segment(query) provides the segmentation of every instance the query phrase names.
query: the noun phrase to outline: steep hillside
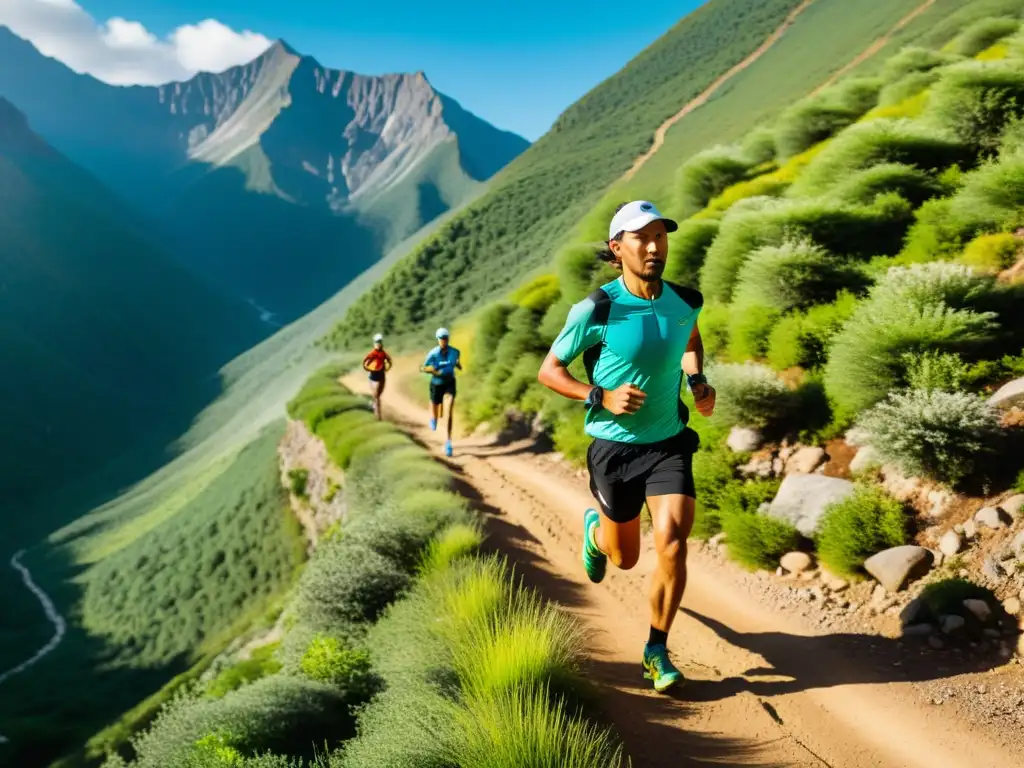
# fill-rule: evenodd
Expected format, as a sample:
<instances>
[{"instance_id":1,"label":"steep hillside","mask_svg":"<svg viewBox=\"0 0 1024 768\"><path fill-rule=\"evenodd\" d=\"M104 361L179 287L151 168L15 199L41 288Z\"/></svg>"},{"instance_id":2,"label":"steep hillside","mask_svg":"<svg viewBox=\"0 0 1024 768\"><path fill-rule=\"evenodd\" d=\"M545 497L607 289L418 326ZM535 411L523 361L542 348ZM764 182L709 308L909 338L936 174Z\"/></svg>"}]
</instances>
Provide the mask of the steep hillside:
<instances>
[{"instance_id":1,"label":"steep hillside","mask_svg":"<svg viewBox=\"0 0 1024 768\"><path fill-rule=\"evenodd\" d=\"M144 438L157 446L182 430L196 410L216 394L217 368L265 333L250 310L200 281L143 237L144 223L90 174L74 165L31 130L24 116L9 102L0 98L0 335L0 355L6 372L0 383L0 430L5 471L0 479L0 494L12 512L18 500L87 473ZM31 526L38 535L46 521L5 512L4 531L9 543Z\"/></svg>"},{"instance_id":2,"label":"steep hillside","mask_svg":"<svg viewBox=\"0 0 1024 768\"><path fill-rule=\"evenodd\" d=\"M462 109L454 100L435 91L422 73L369 76L326 68L280 41L250 63L218 73L201 73L188 81L156 87L112 87L73 72L0 27L0 93L20 104L43 137L138 205L158 223L175 253L190 267L213 278L286 323L316 306L422 225L469 198L480 184L529 146L521 137L499 130Z\"/></svg>"},{"instance_id":3,"label":"steep hillside","mask_svg":"<svg viewBox=\"0 0 1024 768\"><path fill-rule=\"evenodd\" d=\"M487 193L417 250L350 310L331 341L338 346L383 327L393 334L414 331L468 309L517 280L523 273L549 260L577 222L597 202L609 184L619 178L648 147L658 126L721 74L756 50L800 3L795 0L713 0L686 17L621 70L560 115L553 128L497 177Z\"/></svg>"}]
</instances>

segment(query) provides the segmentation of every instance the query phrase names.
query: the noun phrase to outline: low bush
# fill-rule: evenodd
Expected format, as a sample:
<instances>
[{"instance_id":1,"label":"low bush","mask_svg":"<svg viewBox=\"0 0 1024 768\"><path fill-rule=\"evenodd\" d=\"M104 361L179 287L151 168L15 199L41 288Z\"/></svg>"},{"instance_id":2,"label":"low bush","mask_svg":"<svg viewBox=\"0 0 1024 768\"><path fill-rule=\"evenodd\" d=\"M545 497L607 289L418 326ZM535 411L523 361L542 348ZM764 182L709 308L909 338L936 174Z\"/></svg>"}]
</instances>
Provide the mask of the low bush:
<instances>
[{"instance_id":1,"label":"low bush","mask_svg":"<svg viewBox=\"0 0 1024 768\"><path fill-rule=\"evenodd\" d=\"M718 233L720 224L716 219L689 219L681 222L677 231L669 235L669 253L663 277L667 280L694 287L698 284L700 272L707 252Z\"/></svg>"},{"instance_id":2,"label":"low bush","mask_svg":"<svg viewBox=\"0 0 1024 768\"><path fill-rule=\"evenodd\" d=\"M1008 124L1024 116L1024 70L1018 61L1004 61L964 63L948 67L934 85L926 114L934 123L947 126L954 136L980 156L992 156L998 151L1001 137Z\"/></svg>"},{"instance_id":3,"label":"low bush","mask_svg":"<svg viewBox=\"0 0 1024 768\"><path fill-rule=\"evenodd\" d=\"M940 71L932 71L912 73L884 87L879 96L879 106L865 117L867 118L877 117L886 118L917 117L923 112L930 97L930 86L939 79Z\"/></svg>"},{"instance_id":4,"label":"low bush","mask_svg":"<svg viewBox=\"0 0 1024 768\"><path fill-rule=\"evenodd\" d=\"M836 575L857 576L863 573L862 567L865 560L880 551L909 542L909 519L901 504L874 486L859 486L851 496L830 506L826 511L816 538L817 554L822 563Z\"/></svg>"},{"instance_id":5,"label":"low bush","mask_svg":"<svg viewBox=\"0 0 1024 768\"><path fill-rule=\"evenodd\" d=\"M809 308L806 312L785 315L772 330L768 340L767 361L774 369L782 371L795 365L810 369L822 367L826 361L826 351L831 340L853 314L857 304L857 298L849 291L842 291L833 303Z\"/></svg>"},{"instance_id":6,"label":"low bush","mask_svg":"<svg viewBox=\"0 0 1024 768\"><path fill-rule=\"evenodd\" d=\"M832 190L849 179L850 175L878 165L897 164L908 166L933 174L953 165L971 163L973 156L965 141L947 133L943 128L913 120L891 120L877 119L853 126L838 136L811 163L789 191L789 196L811 196L823 194Z\"/></svg>"},{"instance_id":7,"label":"low bush","mask_svg":"<svg viewBox=\"0 0 1024 768\"><path fill-rule=\"evenodd\" d=\"M896 82L905 77L912 74L932 71L937 68L953 63L959 60L958 56L918 46L907 46L888 59L883 67L881 77L888 83Z\"/></svg>"},{"instance_id":8,"label":"low bush","mask_svg":"<svg viewBox=\"0 0 1024 768\"><path fill-rule=\"evenodd\" d=\"M951 53L966 57L974 57L995 43L1019 31L1021 23L1019 19L1002 17L982 19L971 24L950 43L947 50Z\"/></svg>"},{"instance_id":9,"label":"low bush","mask_svg":"<svg viewBox=\"0 0 1024 768\"><path fill-rule=\"evenodd\" d=\"M868 442L885 462L895 465L907 476L917 475L953 485L972 475L997 452L1000 435L999 420L993 408L980 396L963 392L950 392L935 389L895 392L862 416L859 423L866 433Z\"/></svg>"},{"instance_id":10,"label":"low bush","mask_svg":"<svg viewBox=\"0 0 1024 768\"><path fill-rule=\"evenodd\" d=\"M467 523L455 523L447 528L432 540L423 555L420 572L429 575L444 571L460 559L477 553L483 541L483 533L478 525Z\"/></svg>"},{"instance_id":11,"label":"low bush","mask_svg":"<svg viewBox=\"0 0 1024 768\"><path fill-rule=\"evenodd\" d=\"M677 185L679 197L679 208L683 217L687 217L704 208L710 200L731 185L745 177L750 167L749 163L736 148L717 146L698 153L684 163L679 169Z\"/></svg>"},{"instance_id":12,"label":"low bush","mask_svg":"<svg viewBox=\"0 0 1024 768\"><path fill-rule=\"evenodd\" d=\"M742 482L736 478L736 468L740 462L740 457L732 452L721 440L697 451L693 459L693 472L697 495L695 520L691 535L699 539L707 539L721 531L721 519L719 511L722 503L721 498L735 485Z\"/></svg>"},{"instance_id":13,"label":"low bush","mask_svg":"<svg viewBox=\"0 0 1024 768\"><path fill-rule=\"evenodd\" d=\"M831 303L843 289L855 293L862 293L871 281L858 265L839 260L810 240L786 240L780 246L764 246L751 253L739 273L734 294L735 308L762 305L784 312L795 309L802 310L814 305Z\"/></svg>"},{"instance_id":14,"label":"low bush","mask_svg":"<svg viewBox=\"0 0 1024 768\"><path fill-rule=\"evenodd\" d=\"M963 605L964 600L971 599L983 600L992 607L999 606L999 601L990 589L960 577L940 579L927 585L921 592L920 598L930 615L936 618L945 615L962 615L965 609Z\"/></svg>"},{"instance_id":15,"label":"low bush","mask_svg":"<svg viewBox=\"0 0 1024 768\"><path fill-rule=\"evenodd\" d=\"M726 423L758 428L764 428L784 423L792 417L794 407L797 401L796 395L768 366L748 362L707 365L707 376L716 388L716 415Z\"/></svg>"},{"instance_id":16,"label":"low bush","mask_svg":"<svg viewBox=\"0 0 1024 768\"><path fill-rule=\"evenodd\" d=\"M867 168L854 174L834 187L831 194L837 199L853 204L870 205L881 194L896 193L916 208L929 199L953 192L932 174L904 163L887 163Z\"/></svg>"},{"instance_id":17,"label":"low bush","mask_svg":"<svg viewBox=\"0 0 1024 768\"><path fill-rule=\"evenodd\" d=\"M836 134L875 106L883 81L872 78L849 78L815 95L798 102L781 114L776 125L776 139L777 153L780 158L788 159L803 152L814 145Z\"/></svg>"},{"instance_id":18,"label":"low bush","mask_svg":"<svg viewBox=\"0 0 1024 768\"><path fill-rule=\"evenodd\" d=\"M833 337L825 370L825 380L828 392L841 414L854 415L876 403L905 382L905 355L931 348L953 352L964 352L988 343L998 331L995 313L970 310L992 290L992 282L964 267L941 263L892 268L872 290L868 299L861 303L840 332Z\"/></svg>"},{"instance_id":19,"label":"low bush","mask_svg":"<svg viewBox=\"0 0 1024 768\"><path fill-rule=\"evenodd\" d=\"M291 492L300 499L307 499L307 488L309 472L306 468L294 468L288 471L288 474L291 485Z\"/></svg>"},{"instance_id":20,"label":"low bush","mask_svg":"<svg viewBox=\"0 0 1024 768\"><path fill-rule=\"evenodd\" d=\"M781 310L764 304L736 301L730 306L731 314L729 329L729 358L734 361L756 360L762 358L767 350L769 335L782 314Z\"/></svg>"},{"instance_id":21,"label":"low bush","mask_svg":"<svg viewBox=\"0 0 1024 768\"><path fill-rule=\"evenodd\" d=\"M365 650L347 648L335 637L317 634L311 641L300 663L301 672L311 680L330 684L347 692L352 701L367 701L379 688L378 681L372 671L369 654Z\"/></svg>"},{"instance_id":22,"label":"low bush","mask_svg":"<svg viewBox=\"0 0 1024 768\"><path fill-rule=\"evenodd\" d=\"M981 235L968 243L960 260L964 264L984 270L998 272L1011 266L1016 262L1020 247L1020 242L1014 235L1007 233L998 233L989 235Z\"/></svg>"},{"instance_id":23,"label":"low bush","mask_svg":"<svg viewBox=\"0 0 1024 768\"><path fill-rule=\"evenodd\" d=\"M726 542L730 558L750 569L772 569L778 566L779 559L785 554L797 548L800 542L800 535L796 529L788 523L768 516L754 513L730 514L722 516L722 528L726 536Z\"/></svg>"},{"instance_id":24,"label":"low bush","mask_svg":"<svg viewBox=\"0 0 1024 768\"><path fill-rule=\"evenodd\" d=\"M211 698L220 698L232 691L254 681L273 674L281 669L281 663L273 656L280 645L277 641L260 647L252 651L249 658L238 662L222 670L208 685L206 689L206 695Z\"/></svg>"},{"instance_id":25,"label":"low bush","mask_svg":"<svg viewBox=\"0 0 1024 768\"><path fill-rule=\"evenodd\" d=\"M958 391L968 377L968 368L958 354L933 350L926 350L920 353L908 353L904 355L905 378L910 389L917 390L931 390Z\"/></svg>"},{"instance_id":26,"label":"low bush","mask_svg":"<svg viewBox=\"0 0 1024 768\"><path fill-rule=\"evenodd\" d=\"M775 135L773 129L766 127L761 127L751 131L746 135L741 144L741 151L743 156L752 168L771 162L775 159L776 153Z\"/></svg>"}]
</instances>

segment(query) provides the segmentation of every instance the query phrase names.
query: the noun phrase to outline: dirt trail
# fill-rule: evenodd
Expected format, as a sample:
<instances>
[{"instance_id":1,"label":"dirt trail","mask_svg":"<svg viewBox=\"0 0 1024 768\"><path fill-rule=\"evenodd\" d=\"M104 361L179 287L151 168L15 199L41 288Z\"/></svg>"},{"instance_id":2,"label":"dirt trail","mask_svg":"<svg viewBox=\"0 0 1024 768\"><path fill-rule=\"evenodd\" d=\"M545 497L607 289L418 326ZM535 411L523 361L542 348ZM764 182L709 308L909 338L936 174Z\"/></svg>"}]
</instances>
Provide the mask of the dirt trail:
<instances>
[{"instance_id":1,"label":"dirt trail","mask_svg":"<svg viewBox=\"0 0 1024 768\"><path fill-rule=\"evenodd\" d=\"M641 167L662 147L668 130L680 120L707 102L721 87L738 74L754 63L772 47L784 34L800 14L812 4L815 0L803 0L786 18L774 32L753 52L718 78L700 94L683 106L681 110L669 118L657 128L652 145L646 152L635 160L631 168L621 177L620 181L626 181L632 178Z\"/></svg>"},{"instance_id":2,"label":"dirt trail","mask_svg":"<svg viewBox=\"0 0 1024 768\"><path fill-rule=\"evenodd\" d=\"M812 92L812 96L831 85L843 76L876 54L889 42L893 35L934 5L937 0L927 0L900 20L884 35L875 40L871 45Z\"/></svg>"},{"instance_id":3,"label":"dirt trail","mask_svg":"<svg viewBox=\"0 0 1024 768\"><path fill-rule=\"evenodd\" d=\"M881 650L874 658L867 649L893 642L884 638L844 635L816 635L796 618L768 609L739 587L728 571L697 551L692 553L688 588L670 638L670 651L692 683L673 696L656 695L642 677L638 658L648 631L647 590L654 559L648 536L639 565L629 573L610 568L601 586L587 581L579 561L581 510L593 504L584 478L547 455L535 453L528 440L499 445L493 438L458 439L453 459L442 457L443 434L429 432L426 412L392 386L384 399L385 416L427 447L456 474L462 492L473 501L487 521L490 545L513 560L524 580L583 622L591 642L590 671L600 690L603 710L626 744L635 768L716 764L755 766L828 766L832 768L962 768L970 765L1003 768L1020 765L1014 751L995 734L978 732L939 707L928 707L914 688L913 680L941 678L946 672L931 665L923 672L895 665ZM356 392L365 391L365 380L357 374L344 382Z\"/></svg>"}]
</instances>

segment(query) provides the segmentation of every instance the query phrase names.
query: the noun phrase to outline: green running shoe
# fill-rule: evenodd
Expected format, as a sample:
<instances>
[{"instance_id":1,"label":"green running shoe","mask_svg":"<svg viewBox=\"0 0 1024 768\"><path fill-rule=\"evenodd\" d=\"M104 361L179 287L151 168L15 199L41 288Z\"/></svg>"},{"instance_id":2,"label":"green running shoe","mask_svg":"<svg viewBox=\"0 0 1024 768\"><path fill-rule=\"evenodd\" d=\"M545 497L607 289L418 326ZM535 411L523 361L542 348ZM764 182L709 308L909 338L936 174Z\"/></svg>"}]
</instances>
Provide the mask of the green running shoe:
<instances>
[{"instance_id":1,"label":"green running shoe","mask_svg":"<svg viewBox=\"0 0 1024 768\"><path fill-rule=\"evenodd\" d=\"M666 645L645 646L643 658L644 677L653 681L655 691L664 692L675 685L685 682L685 678L669 659Z\"/></svg>"},{"instance_id":2,"label":"green running shoe","mask_svg":"<svg viewBox=\"0 0 1024 768\"><path fill-rule=\"evenodd\" d=\"M601 582L605 576L607 560L607 556L593 544L592 532L600 525L600 514L593 509L587 509L584 518L584 541L582 551L582 561L589 579L595 583Z\"/></svg>"}]
</instances>

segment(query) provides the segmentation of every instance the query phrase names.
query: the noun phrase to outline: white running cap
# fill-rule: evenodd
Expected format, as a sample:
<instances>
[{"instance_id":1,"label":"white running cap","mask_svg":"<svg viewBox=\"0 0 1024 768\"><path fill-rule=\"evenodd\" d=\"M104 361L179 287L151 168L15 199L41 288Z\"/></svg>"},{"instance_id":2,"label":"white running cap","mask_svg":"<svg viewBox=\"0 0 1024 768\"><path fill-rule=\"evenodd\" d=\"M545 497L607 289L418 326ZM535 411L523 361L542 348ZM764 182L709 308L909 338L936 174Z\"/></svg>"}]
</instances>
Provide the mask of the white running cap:
<instances>
[{"instance_id":1,"label":"white running cap","mask_svg":"<svg viewBox=\"0 0 1024 768\"><path fill-rule=\"evenodd\" d=\"M441 327L436 330L435 337L438 339L449 336L449 332L447 328Z\"/></svg>"},{"instance_id":2,"label":"white running cap","mask_svg":"<svg viewBox=\"0 0 1024 768\"><path fill-rule=\"evenodd\" d=\"M627 203L614 215L609 227L609 242L620 232L636 232L654 220L664 220L667 232L675 232L678 228L677 222L662 215L658 209L650 201L638 200Z\"/></svg>"},{"instance_id":3,"label":"white running cap","mask_svg":"<svg viewBox=\"0 0 1024 768\"><path fill-rule=\"evenodd\" d=\"M373 340L375 343L378 342L382 342L384 337L382 333L378 333L374 335Z\"/></svg>"}]
</instances>

